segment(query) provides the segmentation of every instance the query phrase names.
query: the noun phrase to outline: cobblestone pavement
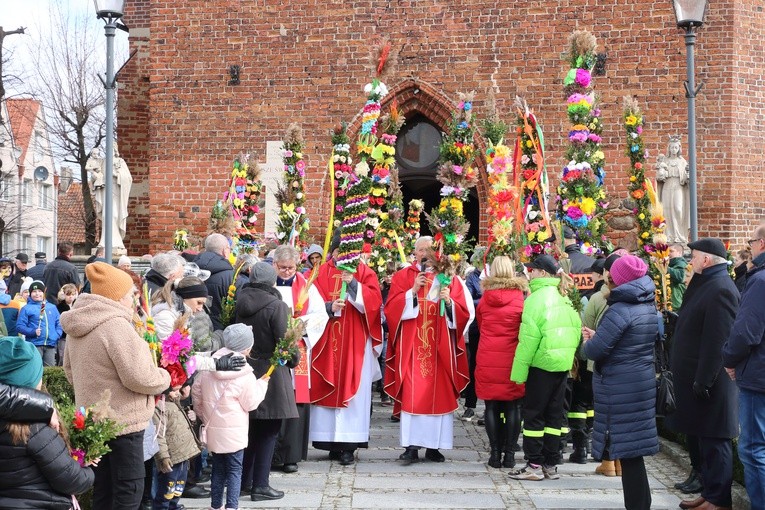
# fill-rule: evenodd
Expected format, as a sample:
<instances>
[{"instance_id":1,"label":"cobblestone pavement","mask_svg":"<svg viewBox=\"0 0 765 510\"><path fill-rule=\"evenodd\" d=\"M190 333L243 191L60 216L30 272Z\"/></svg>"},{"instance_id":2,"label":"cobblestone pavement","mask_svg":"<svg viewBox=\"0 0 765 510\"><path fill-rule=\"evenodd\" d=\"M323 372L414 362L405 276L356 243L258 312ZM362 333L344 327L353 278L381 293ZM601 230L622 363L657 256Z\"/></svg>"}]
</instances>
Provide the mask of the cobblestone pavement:
<instances>
[{"instance_id":1,"label":"cobblestone pavement","mask_svg":"<svg viewBox=\"0 0 765 510\"><path fill-rule=\"evenodd\" d=\"M389 420L391 408L382 406L375 400L368 450L358 450L356 463L348 467L327 459L326 452L310 449L308 460L299 464L299 471L291 475L272 470L270 481L272 487L286 492L283 499L270 502L251 502L249 497L240 498L240 508L323 509L485 509L502 508L515 509L623 509L620 479L601 476L594 473L597 462L582 465L566 463L558 467L560 480L517 481L507 478L508 469L494 469L487 466L488 442L483 426L455 419L454 450L443 450L447 462L438 464L423 460L407 467L395 460L402 451L398 439L398 424ZM676 509L683 495L672 487L675 482L685 479L687 468L663 451L646 461L653 500L652 509ZM210 500L183 499L182 503L189 509L209 508ZM516 456L519 467L524 462L520 451ZM484 412L479 404L478 414Z\"/></svg>"}]
</instances>

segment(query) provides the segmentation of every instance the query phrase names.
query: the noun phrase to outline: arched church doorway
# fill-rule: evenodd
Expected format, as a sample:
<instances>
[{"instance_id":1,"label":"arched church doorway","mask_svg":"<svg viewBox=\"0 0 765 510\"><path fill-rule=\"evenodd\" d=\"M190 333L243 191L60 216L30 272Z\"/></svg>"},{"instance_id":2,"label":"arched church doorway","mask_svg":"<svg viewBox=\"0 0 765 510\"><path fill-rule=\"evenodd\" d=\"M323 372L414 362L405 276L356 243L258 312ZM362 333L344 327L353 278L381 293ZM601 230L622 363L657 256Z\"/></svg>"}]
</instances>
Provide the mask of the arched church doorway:
<instances>
[{"instance_id":1,"label":"arched church doorway","mask_svg":"<svg viewBox=\"0 0 765 510\"><path fill-rule=\"evenodd\" d=\"M424 116L419 113L408 119L398 136L396 144L396 161L399 171L399 177L406 207L411 199L420 199L424 201L424 211L429 212L439 205L441 184L436 177L439 155L439 146L441 142L441 130ZM464 209L465 218L470 222L469 239L477 240L479 229L479 203L476 188L470 190L470 198ZM429 226L424 216L421 219L421 234L430 235Z\"/></svg>"}]
</instances>

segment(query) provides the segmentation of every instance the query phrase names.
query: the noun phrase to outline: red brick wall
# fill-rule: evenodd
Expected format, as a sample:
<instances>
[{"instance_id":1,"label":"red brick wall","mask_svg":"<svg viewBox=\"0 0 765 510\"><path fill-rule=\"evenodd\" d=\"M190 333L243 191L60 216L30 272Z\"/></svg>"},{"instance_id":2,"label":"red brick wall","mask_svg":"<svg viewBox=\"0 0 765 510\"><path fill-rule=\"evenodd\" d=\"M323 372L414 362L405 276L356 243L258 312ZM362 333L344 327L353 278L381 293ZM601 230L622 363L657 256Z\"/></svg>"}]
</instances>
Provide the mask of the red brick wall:
<instances>
[{"instance_id":1,"label":"red brick wall","mask_svg":"<svg viewBox=\"0 0 765 510\"><path fill-rule=\"evenodd\" d=\"M431 113L436 124L443 115L443 98L455 99L458 91L477 90L476 113L481 118L487 90L494 87L500 114L511 123L514 95L523 94L535 110L546 133L549 172L555 181L562 167L568 126L562 85L568 36L574 29L588 29L598 38L599 50L607 52L606 75L594 78L595 87L602 99L607 188L614 201L625 196L627 164L621 120L622 97L627 94L639 97L647 120L644 133L652 167L658 154L665 152L668 134L686 134L686 104L682 83L685 77L685 48L668 1L645 2L582 0L514 3L512 7L498 7L495 1L402 1L383 4L369 1L305 0L297 11L289 2L186 0L180 8L165 0L130 2L126 22L132 27L150 26L149 55L139 54L123 73L119 115L120 147L140 183L149 178L150 186L138 200L132 227L128 226L131 247L162 249L169 245L173 229L184 224L203 234L213 202L225 188L231 159L243 150L265 156L265 141L281 139L288 123L295 121L302 124L307 144L304 154L311 169L307 184L314 237L323 237L327 202L320 193L332 126L342 120L353 121L364 103L362 88L369 79L367 68L368 44L377 36L388 36L400 53L396 78L387 81L389 88L407 90L398 103L408 103L409 112ZM741 242L753 218L762 216L763 181L759 129L762 124L763 14L757 0L711 1L706 26L700 31L697 46L697 80L707 83L697 99L700 234L711 234ZM229 87L227 67L233 64L241 65L241 85ZM433 90L426 103L413 98L412 79L422 90ZM742 198L751 190L753 201Z\"/></svg>"}]
</instances>

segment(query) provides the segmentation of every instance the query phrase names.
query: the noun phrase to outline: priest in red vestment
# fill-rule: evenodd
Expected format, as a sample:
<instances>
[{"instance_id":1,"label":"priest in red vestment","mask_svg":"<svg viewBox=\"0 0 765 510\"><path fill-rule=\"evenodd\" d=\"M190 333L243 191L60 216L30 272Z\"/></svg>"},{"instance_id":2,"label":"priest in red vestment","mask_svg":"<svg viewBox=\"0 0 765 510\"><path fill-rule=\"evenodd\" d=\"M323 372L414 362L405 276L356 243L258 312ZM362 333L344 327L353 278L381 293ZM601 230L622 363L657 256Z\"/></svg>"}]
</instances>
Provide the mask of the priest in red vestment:
<instances>
[{"instance_id":1,"label":"priest in red vestment","mask_svg":"<svg viewBox=\"0 0 765 510\"><path fill-rule=\"evenodd\" d=\"M342 465L353 464L355 449L368 447L372 383L382 377L377 359L382 347L382 335L381 314L382 298L376 274L364 264L360 264L355 272L341 271L331 259L320 266L318 275L314 283L324 301L329 319L323 334L312 350L310 398L313 405L311 412L310 438L315 448L330 451L330 459L339 460ZM348 286L345 300L339 299L343 282ZM339 237L333 240L332 253L336 258Z\"/></svg>"},{"instance_id":2,"label":"priest in red vestment","mask_svg":"<svg viewBox=\"0 0 765 510\"><path fill-rule=\"evenodd\" d=\"M400 413L400 431L401 445L407 449L399 458L408 464L419 460L418 449L425 446L427 459L442 463L445 457L439 452L440 448L451 449L453 444L453 413L458 407L457 399L469 380L464 334L474 317L473 302L464 283L457 275L445 288L434 288L435 274L423 260L434 261L431 237L421 237L415 245L415 259L418 263L397 272L393 277L385 309L389 330L388 358L386 365L386 392L395 400L394 413ZM445 315L440 315L440 300L445 302Z\"/></svg>"}]
</instances>

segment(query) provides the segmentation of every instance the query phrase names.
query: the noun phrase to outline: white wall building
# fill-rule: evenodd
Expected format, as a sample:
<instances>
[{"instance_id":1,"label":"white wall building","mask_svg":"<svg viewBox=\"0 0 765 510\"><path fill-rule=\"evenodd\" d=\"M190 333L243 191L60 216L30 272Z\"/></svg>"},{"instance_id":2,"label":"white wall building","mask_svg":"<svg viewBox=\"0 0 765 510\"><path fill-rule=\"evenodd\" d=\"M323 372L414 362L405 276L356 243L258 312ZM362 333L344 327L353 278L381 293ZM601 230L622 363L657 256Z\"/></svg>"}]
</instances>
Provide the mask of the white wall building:
<instances>
[{"instance_id":1,"label":"white wall building","mask_svg":"<svg viewBox=\"0 0 765 510\"><path fill-rule=\"evenodd\" d=\"M31 99L8 99L0 104L0 182L0 226L1 240L0 251L2 255L10 258L23 251L33 260L34 252L45 252L50 260L56 256L57 177L49 139L44 118L44 112L41 102Z\"/></svg>"}]
</instances>

